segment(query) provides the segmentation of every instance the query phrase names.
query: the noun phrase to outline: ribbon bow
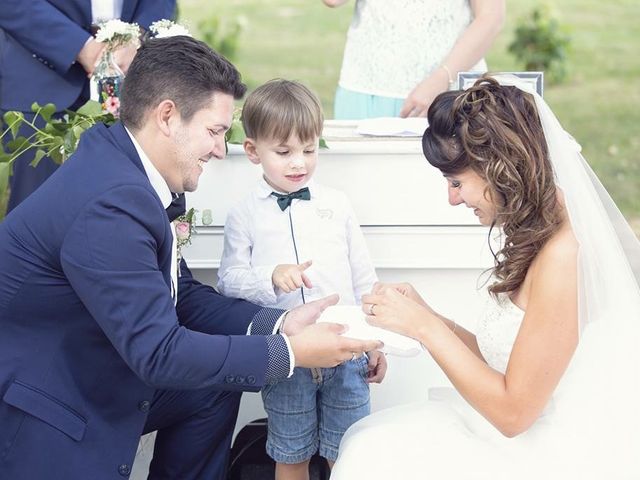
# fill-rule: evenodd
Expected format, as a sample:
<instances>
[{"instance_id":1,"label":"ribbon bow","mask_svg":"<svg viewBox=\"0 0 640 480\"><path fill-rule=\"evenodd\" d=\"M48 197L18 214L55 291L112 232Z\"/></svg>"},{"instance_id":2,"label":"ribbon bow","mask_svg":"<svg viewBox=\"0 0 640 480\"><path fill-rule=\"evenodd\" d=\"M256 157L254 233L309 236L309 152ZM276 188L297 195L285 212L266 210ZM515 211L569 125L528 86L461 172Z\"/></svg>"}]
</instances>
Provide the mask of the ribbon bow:
<instances>
[{"instance_id":1,"label":"ribbon bow","mask_svg":"<svg viewBox=\"0 0 640 480\"><path fill-rule=\"evenodd\" d=\"M310 200L310 192L307 186L297 191L287 194L282 194L275 192L270 193L272 196L276 197L279 206L282 211L285 211L287 207L289 207L294 199L306 200Z\"/></svg>"}]
</instances>

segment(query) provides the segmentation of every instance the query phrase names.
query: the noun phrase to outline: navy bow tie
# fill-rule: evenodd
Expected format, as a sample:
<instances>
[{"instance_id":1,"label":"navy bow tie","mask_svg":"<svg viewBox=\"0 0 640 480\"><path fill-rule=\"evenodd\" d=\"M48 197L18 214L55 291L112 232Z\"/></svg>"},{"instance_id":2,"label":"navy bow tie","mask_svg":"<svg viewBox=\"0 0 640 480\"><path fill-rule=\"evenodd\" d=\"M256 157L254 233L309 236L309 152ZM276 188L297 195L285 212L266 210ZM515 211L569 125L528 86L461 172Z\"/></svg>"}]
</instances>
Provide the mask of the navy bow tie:
<instances>
[{"instance_id":1,"label":"navy bow tie","mask_svg":"<svg viewBox=\"0 0 640 480\"><path fill-rule=\"evenodd\" d=\"M291 205L293 199L310 200L310 192L307 186L297 191L287 194L281 194L276 192L272 192L271 195L277 198L277 202L281 210L284 211Z\"/></svg>"},{"instance_id":2,"label":"navy bow tie","mask_svg":"<svg viewBox=\"0 0 640 480\"><path fill-rule=\"evenodd\" d=\"M167 214L170 222L172 222L180 216L186 213L186 202L184 193L176 195L177 194L173 194L173 199L170 205L166 209Z\"/></svg>"}]
</instances>

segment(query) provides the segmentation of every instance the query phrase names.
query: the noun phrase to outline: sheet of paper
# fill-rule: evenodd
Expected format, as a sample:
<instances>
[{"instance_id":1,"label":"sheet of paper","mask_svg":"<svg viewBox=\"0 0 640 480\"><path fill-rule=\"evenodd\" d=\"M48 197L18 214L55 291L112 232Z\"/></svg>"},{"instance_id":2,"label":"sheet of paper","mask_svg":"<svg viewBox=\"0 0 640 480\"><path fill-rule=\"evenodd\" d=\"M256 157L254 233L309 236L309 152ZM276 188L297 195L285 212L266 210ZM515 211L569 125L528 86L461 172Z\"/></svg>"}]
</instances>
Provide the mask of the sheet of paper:
<instances>
[{"instance_id":1,"label":"sheet of paper","mask_svg":"<svg viewBox=\"0 0 640 480\"><path fill-rule=\"evenodd\" d=\"M350 328L342 335L363 340L379 340L383 342L384 346L381 351L385 353L401 356L415 356L421 352L422 348L419 342L412 338L371 325L366 322L366 317L360 306L347 306L338 305L328 307L317 321L345 324Z\"/></svg>"},{"instance_id":2,"label":"sheet of paper","mask_svg":"<svg viewBox=\"0 0 640 480\"><path fill-rule=\"evenodd\" d=\"M403 118L397 117L378 117L359 121L356 132L362 135L400 137L421 137L428 126L428 122L426 118L420 117Z\"/></svg>"}]
</instances>

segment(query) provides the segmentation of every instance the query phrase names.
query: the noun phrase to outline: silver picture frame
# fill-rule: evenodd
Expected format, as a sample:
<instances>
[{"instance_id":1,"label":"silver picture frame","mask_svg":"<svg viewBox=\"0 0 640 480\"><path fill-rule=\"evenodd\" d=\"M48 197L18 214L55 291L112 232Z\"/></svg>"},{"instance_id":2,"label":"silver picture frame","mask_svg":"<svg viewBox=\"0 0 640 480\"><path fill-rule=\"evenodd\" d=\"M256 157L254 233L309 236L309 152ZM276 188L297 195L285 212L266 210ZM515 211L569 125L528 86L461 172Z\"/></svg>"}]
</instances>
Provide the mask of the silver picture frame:
<instances>
[{"instance_id":1,"label":"silver picture frame","mask_svg":"<svg viewBox=\"0 0 640 480\"><path fill-rule=\"evenodd\" d=\"M495 72L495 74L507 74L512 75L521 79L523 83L532 85L538 94L543 97L544 72L540 71L528 71L524 72ZM463 90L473 85L477 79L484 74L481 72L459 72L457 78L457 83L458 89Z\"/></svg>"}]
</instances>

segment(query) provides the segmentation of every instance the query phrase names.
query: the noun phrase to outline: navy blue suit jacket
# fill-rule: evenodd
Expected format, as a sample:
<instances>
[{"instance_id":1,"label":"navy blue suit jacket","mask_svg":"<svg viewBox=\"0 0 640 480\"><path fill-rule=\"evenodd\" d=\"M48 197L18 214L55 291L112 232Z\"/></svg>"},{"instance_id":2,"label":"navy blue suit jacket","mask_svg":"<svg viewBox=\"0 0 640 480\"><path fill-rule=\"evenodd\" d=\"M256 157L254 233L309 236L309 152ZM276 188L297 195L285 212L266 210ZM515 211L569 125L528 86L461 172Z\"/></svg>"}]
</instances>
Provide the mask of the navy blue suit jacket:
<instances>
[{"instance_id":1,"label":"navy blue suit jacket","mask_svg":"<svg viewBox=\"0 0 640 480\"><path fill-rule=\"evenodd\" d=\"M131 463L148 413L138 408L141 401L150 400L156 389L194 389L217 386L226 390L258 390L264 383L268 360L267 336L245 336L250 321L267 310L241 300L226 298L194 280L183 262L177 309L170 294L172 235L165 210L147 178L133 144L120 123L108 128L101 124L84 133L77 152L35 192L0 223L0 445L0 478L117 479L117 465Z\"/></svg>"},{"instance_id":2,"label":"navy blue suit jacket","mask_svg":"<svg viewBox=\"0 0 640 480\"><path fill-rule=\"evenodd\" d=\"M89 38L92 19L90 0L4 0L0 9L0 110L17 110L29 112L32 103L36 101L41 104L54 103L59 111L69 108L80 96L85 88L88 96L86 72L74 61L77 55ZM135 22L146 29L154 21L165 18L173 18L176 0L124 0L121 20L129 22Z\"/></svg>"}]
</instances>

